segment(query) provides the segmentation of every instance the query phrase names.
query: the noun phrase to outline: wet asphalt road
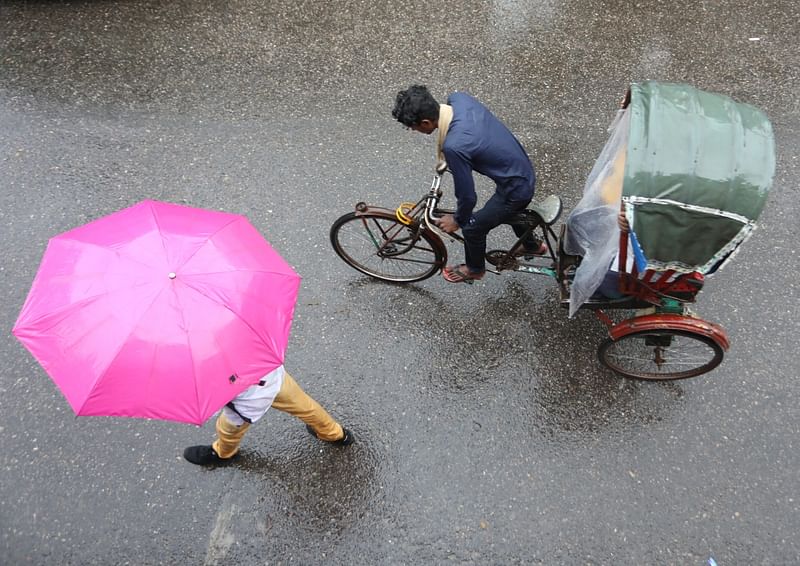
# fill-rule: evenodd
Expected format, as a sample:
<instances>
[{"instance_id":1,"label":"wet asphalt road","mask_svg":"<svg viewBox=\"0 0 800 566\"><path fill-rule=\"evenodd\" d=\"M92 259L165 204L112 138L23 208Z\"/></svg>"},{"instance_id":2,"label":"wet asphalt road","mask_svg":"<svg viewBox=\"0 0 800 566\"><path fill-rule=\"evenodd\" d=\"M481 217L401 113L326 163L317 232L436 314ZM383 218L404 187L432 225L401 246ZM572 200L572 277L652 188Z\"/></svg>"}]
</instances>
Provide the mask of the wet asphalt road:
<instances>
[{"instance_id":1,"label":"wet asphalt road","mask_svg":"<svg viewBox=\"0 0 800 566\"><path fill-rule=\"evenodd\" d=\"M707 564L794 564L800 562L800 474L797 364L798 300L797 265L800 92L800 7L791 1L657 2L475 1L441 4L426 2L150 1L4 2L0 5L0 289L3 293L0 392L0 562L7 564ZM395 92L413 82L425 82L440 99L453 89L469 90L496 111L526 145L539 173L538 195L559 193L569 210L576 202L622 93L629 82L653 78L690 83L762 107L774 122L778 155L775 183L759 229L731 265L709 282L695 310L726 328L734 345L720 368L703 377L666 385L621 380L600 367L594 354L604 330L589 312L569 321L549 280L520 274L491 277L472 287L449 286L438 277L412 286L391 286L365 279L335 257L328 242L329 224L360 200L387 206L414 199L428 187L434 140L402 129L389 115ZM306 389L357 434L358 443L342 451L311 440L299 422L274 411L248 433L241 463L209 472L182 461L183 447L212 440L213 422L203 427L125 419L75 418L64 398L10 332L49 237L147 197L246 214L304 278L286 364Z\"/></svg>"}]
</instances>

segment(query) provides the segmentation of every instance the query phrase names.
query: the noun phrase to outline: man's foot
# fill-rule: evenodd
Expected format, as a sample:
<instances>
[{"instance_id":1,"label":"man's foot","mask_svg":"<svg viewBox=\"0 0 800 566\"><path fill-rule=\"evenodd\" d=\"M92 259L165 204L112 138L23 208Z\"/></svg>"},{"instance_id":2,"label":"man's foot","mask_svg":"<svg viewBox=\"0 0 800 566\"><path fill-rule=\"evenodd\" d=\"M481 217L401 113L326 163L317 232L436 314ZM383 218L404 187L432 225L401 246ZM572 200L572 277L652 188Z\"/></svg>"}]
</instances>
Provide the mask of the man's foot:
<instances>
[{"instance_id":1,"label":"man's foot","mask_svg":"<svg viewBox=\"0 0 800 566\"><path fill-rule=\"evenodd\" d=\"M228 464L239 456L238 451L234 456L227 458L222 458L217 455L212 446L208 445L190 446L184 450L184 458L191 463L204 466L222 466Z\"/></svg>"},{"instance_id":2,"label":"man's foot","mask_svg":"<svg viewBox=\"0 0 800 566\"><path fill-rule=\"evenodd\" d=\"M445 280L452 283L458 283L462 282L471 284L474 281L482 279L486 271L482 271L477 273L473 272L464 264L461 264L457 266L448 266L443 269L442 274Z\"/></svg>"},{"instance_id":3,"label":"man's foot","mask_svg":"<svg viewBox=\"0 0 800 566\"><path fill-rule=\"evenodd\" d=\"M513 253L514 257L522 257L543 256L548 253L549 249L546 243L541 242L538 248L534 250L529 249L523 247Z\"/></svg>"},{"instance_id":4,"label":"man's foot","mask_svg":"<svg viewBox=\"0 0 800 566\"><path fill-rule=\"evenodd\" d=\"M342 426L343 433L343 437L337 440L329 441L325 441L332 445L343 446L347 446L353 443L355 439L351 431L343 427ZM320 440L313 428L309 425L306 425L306 429L311 435Z\"/></svg>"}]
</instances>

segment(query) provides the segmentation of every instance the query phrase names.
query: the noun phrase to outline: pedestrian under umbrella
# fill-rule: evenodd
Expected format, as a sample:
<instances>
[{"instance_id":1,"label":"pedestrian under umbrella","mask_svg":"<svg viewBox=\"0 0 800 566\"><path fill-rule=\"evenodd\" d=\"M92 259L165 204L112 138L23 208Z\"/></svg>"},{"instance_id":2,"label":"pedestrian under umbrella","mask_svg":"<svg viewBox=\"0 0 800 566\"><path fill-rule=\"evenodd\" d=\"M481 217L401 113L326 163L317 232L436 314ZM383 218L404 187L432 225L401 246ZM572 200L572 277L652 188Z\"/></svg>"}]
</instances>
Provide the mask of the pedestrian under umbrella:
<instances>
[{"instance_id":1,"label":"pedestrian under umbrella","mask_svg":"<svg viewBox=\"0 0 800 566\"><path fill-rule=\"evenodd\" d=\"M302 419L319 439L347 446L354 437L340 426L285 373L283 362L296 301L300 278L244 216L153 201L146 201L51 238L13 332L56 383L77 415L103 415L162 419L201 425L224 406L217 421L218 441L207 449L195 447L186 450L187 459L198 464L220 463L238 454L238 443L251 422L259 419L271 404Z\"/></svg>"},{"instance_id":2,"label":"pedestrian under umbrella","mask_svg":"<svg viewBox=\"0 0 800 566\"><path fill-rule=\"evenodd\" d=\"M268 374L257 384L247 389L224 407L217 418L216 425L217 439L210 445L189 446L184 452L184 457L190 462L200 465L219 465L228 463L238 456L240 442L251 424L259 420L271 406L303 420L309 433L322 440L338 446L348 446L355 440L352 432L342 426L330 416L321 405L305 393L282 365Z\"/></svg>"}]
</instances>

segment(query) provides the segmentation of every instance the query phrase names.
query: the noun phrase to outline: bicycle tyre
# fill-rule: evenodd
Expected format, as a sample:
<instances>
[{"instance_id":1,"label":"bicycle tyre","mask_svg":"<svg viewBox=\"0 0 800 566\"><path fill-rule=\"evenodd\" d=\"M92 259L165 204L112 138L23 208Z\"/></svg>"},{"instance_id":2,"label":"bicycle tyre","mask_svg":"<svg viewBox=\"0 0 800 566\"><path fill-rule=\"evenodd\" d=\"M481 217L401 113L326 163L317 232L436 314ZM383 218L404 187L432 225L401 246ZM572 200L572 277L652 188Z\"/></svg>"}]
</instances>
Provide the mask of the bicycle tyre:
<instances>
[{"instance_id":1,"label":"bicycle tyre","mask_svg":"<svg viewBox=\"0 0 800 566\"><path fill-rule=\"evenodd\" d=\"M417 282L429 278L444 266L446 259L446 249L442 241L435 235L423 229L416 238L414 229L399 222L394 214L389 212L372 211L363 213L351 212L340 217L331 225L330 236L331 243L337 255L349 265L362 273L383 281L399 283Z\"/></svg>"},{"instance_id":2,"label":"bicycle tyre","mask_svg":"<svg viewBox=\"0 0 800 566\"><path fill-rule=\"evenodd\" d=\"M630 333L616 340L609 338L599 345L598 356L602 364L619 374L629 378L652 381L678 380L697 376L709 372L721 363L724 353L723 348L709 337L692 331L668 329L646 329Z\"/></svg>"}]
</instances>

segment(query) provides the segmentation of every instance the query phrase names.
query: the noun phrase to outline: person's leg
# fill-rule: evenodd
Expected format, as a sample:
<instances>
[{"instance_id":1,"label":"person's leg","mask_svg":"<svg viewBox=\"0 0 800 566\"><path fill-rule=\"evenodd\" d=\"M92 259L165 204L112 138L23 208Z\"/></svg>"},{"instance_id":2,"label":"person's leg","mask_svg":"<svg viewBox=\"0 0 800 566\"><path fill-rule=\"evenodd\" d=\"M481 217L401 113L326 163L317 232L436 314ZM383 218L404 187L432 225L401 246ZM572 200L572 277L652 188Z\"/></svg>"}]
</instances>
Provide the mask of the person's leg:
<instances>
[{"instance_id":1,"label":"person's leg","mask_svg":"<svg viewBox=\"0 0 800 566\"><path fill-rule=\"evenodd\" d=\"M331 417L320 404L303 391L287 371L283 379L283 383L280 390L272 403L272 407L301 419L313 430L319 439L330 442L342 440L346 437L343 427Z\"/></svg>"},{"instance_id":2,"label":"person's leg","mask_svg":"<svg viewBox=\"0 0 800 566\"><path fill-rule=\"evenodd\" d=\"M240 442L250 425L242 419L228 407L223 407L216 421L217 439L210 445L199 445L187 447L184 451L184 458L195 465L213 466L226 465L235 459L238 455Z\"/></svg>"},{"instance_id":3,"label":"person's leg","mask_svg":"<svg viewBox=\"0 0 800 566\"><path fill-rule=\"evenodd\" d=\"M225 459L235 456L239 450L239 446L244 435L250 426L247 422L237 425L226 418L224 409L217 418L215 426L218 438L212 444L212 448L220 458Z\"/></svg>"},{"instance_id":4,"label":"person's leg","mask_svg":"<svg viewBox=\"0 0 800 566\"><path fill-rule=\"evenodd\" d=\"M517 251L516 255L532 255L543 254L547 252L547 248L539 238L535 234L532 230L524 240L522 249ZM509 217L524 210L531 201L516 201L508 203ZM528 226L524 224L510 224L513 230L518 239L523 237L528 229Z\"/></svg>"},{"instance_id":5,"label":"person's leg","mask_svg":"<svg viewBox=\"0 0 800 566\"><path fill-rule=\"evenodd\" d=\"M525 255L543 255L547 253L547 247L535 234L533 230L523 241L523 244L521 252ZM521 239L529 227L525 225L513 224L512 228L517 237Z\"/></svg>"},{"instance_id":6,"label":"person's leg","mask_svg":"<svg viewBox=\"0 0 800 566\"><path fill-rule=\"evenodd\" d=\"M494 228L506 221L516 210L512 209L506 200L495 193L486 203L483 208L474 213L467 226L462 227L462 234L464 238L465 262L471 273L483 273L485 269L486 238L488 233Z\"/></svg>"},{"instance_id":7,"label":"person's leg","mask_svg":"<svg viewBox=\"0 0 800 566\"><path fill-rule=\"evenodd\" d=\"M618 299L624 296L619 290L620 280L619 272L611 270L608 270L595 293L610 299Z\"/></svg>"}]
</instances>

